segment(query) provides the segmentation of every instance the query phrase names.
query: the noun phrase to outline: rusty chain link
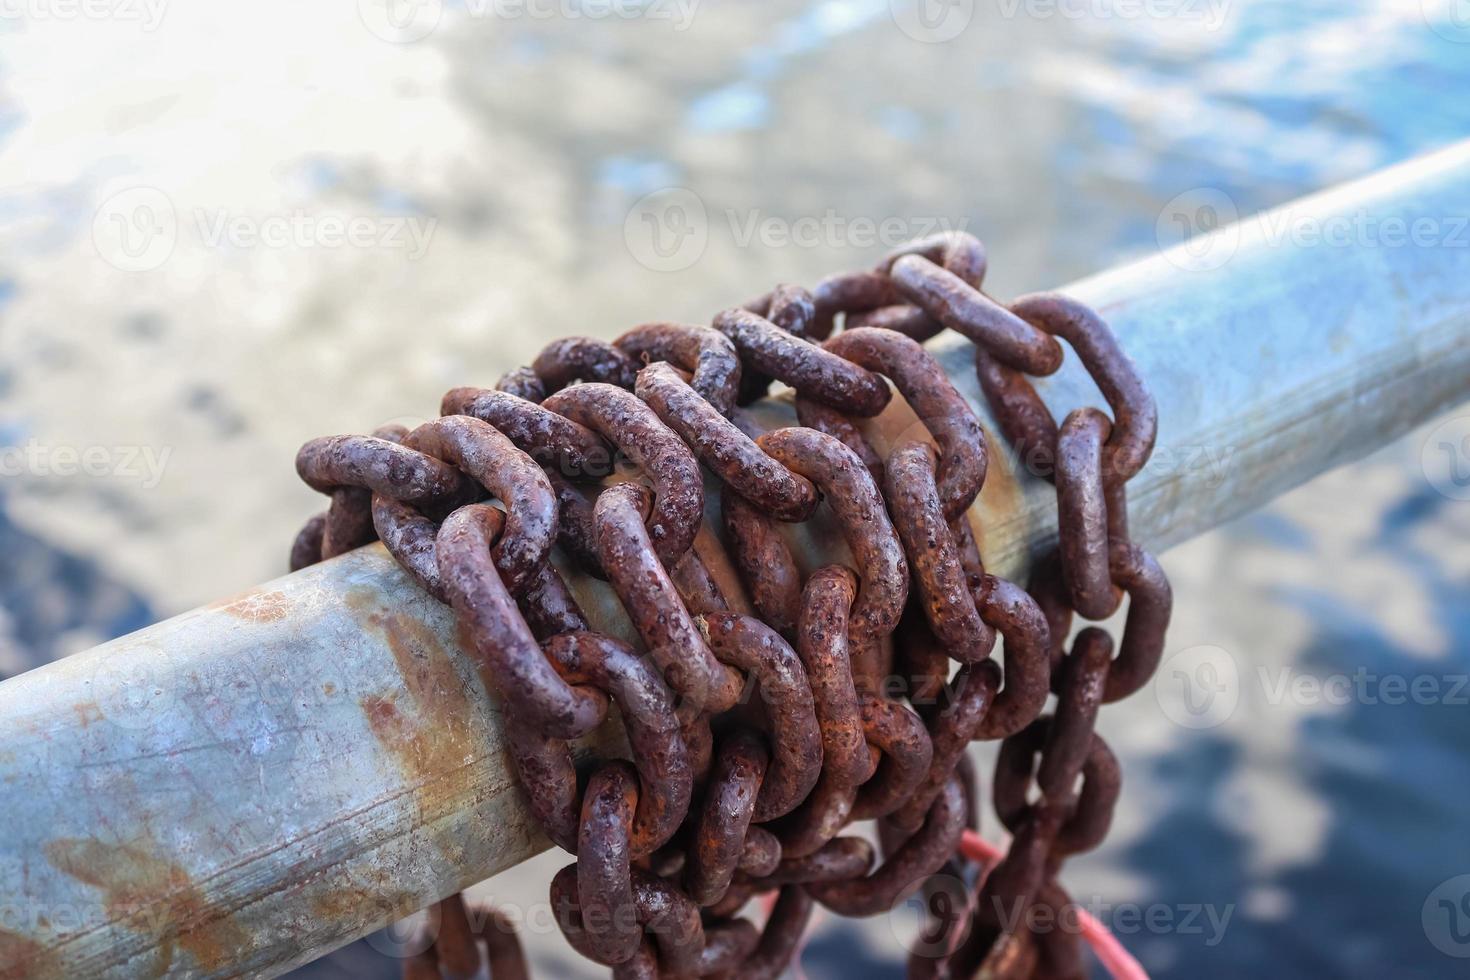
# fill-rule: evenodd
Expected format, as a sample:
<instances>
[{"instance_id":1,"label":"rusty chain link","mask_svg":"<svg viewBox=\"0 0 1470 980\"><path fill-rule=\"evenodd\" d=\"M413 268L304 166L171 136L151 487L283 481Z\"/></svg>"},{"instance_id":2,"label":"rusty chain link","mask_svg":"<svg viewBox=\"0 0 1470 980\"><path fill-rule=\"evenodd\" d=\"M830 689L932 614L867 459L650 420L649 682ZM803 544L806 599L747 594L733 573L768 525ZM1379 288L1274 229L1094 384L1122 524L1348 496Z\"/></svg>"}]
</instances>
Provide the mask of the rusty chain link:
<instances>
[{"instance_id":1,"label":"rusty chain link","mask_svg":"<svg viewBox=\"0 0 1470 980\"><path fill-rule=\"evenodd\" d=\"M312 440L298 453L297 472L332 503L304 527L290 550L293 570L379 539L427 591L453 607L489 690L501 700L512 759L532 812L552 841L578 857L552 880L551 906L570 945L622 977L777 977L795 954L815 904L845 916L881 915L918 888L937 896L939 876L964 874L959 839L980 822L969 744L1002 740L992 788L994 811L1013 839L1006 859L936 916L931 953L910 955L910 976L1082 977L1075 935L1017 930L1031 908L1060 914L1070 902L1058 879L1064 858L1096 847L1108 830L1121 782L1117 761L1093 727L1100 707L1138 691L1157 666L1173 600L1159 564L1128 538L1125 485L1146 463L1158 431L1155 406L1115 337L1097 314L1065 296L1038 293L1004 305L982 291L987 251L972 235L949 233L909 243L870 270L827 277L809 291L789 284L703 324L645 323L609 343L585 337L557 341L489 389L456 387L443 397L440 418L416 428ZM1059 539L1024 589L986 572L970 516L987 474L987 437L974 412L921 342L947 328L973 340L980 388L1025 465L1057 486ZM504 916L451 896L430 910L435 943L405 964L405 978L471 977L488 961L495 980L525 976L525 960ZM570 565L605 580L628 614L640 647L592 631L551 557L555 545ZM1078 408L1057 424L1031 380L1060 369L1067 342L1112 409ZM568 742L600 725L612 705L621 717L630 752L579 771ZM763 431L741 407L764 395L774 379L792 387L799 427ZM719 531L735 574L720 574L694 543L703 536L706 473L721 486ZM846 561L804 570L790 542L799 528L843 540ZM867 420L887 410L894 390L917 421L878 453ZM1067 645L1073 618L1108 619L1127 597L1128 612L1116 658L1108 632L1088 625ZM740 914L759 895L773 902L761 928ZM876 819L883 851L844 829Z\"/></svg>"}]
</instances>

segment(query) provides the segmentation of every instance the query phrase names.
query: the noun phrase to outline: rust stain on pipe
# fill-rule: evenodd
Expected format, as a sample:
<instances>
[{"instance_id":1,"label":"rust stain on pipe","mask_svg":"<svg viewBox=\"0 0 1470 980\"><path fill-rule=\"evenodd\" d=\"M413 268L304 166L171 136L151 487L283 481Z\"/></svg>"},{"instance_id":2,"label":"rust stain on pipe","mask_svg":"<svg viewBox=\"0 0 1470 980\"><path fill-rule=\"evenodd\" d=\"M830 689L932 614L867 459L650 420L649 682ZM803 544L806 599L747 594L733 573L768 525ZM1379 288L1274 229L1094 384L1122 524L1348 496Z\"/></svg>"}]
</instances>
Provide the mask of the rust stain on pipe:
<instances>
[{"instance_id":1,"label":"rust stain on pipe","mask_svg":"<svg viewBox=\"0 0 1470 980\"><path fill-rule=\"evenodd\" d=\"M278 591L261 591L253 590L215 603L205 608L218 609L230 615L249 622L264 623L284 620L291 612L291 604L285 593Z\"/></svg>"},{"instance_id":2,"label":"rust stain on pipe","mask_svg":"<svg viewBox=\"0 0 1470 980\"><path fill-rule=\"evenodd\" d=\"M191 955L197 969L215 971L229 966L238 952L249 944L249 936L226 914L211 905L183 867L158 854L155 846L143 842L112 844L93 839L59 838L44 846L46 859L63 873L101 892L105 913L134 931L151 936L157 944L157 957L150 972L158 977L170 973L177 950Z\"/></svg>"},{"instance_id":3,"label":"rust stain on pipe","mask_svg":"<svg viewBox=\"0 0 1470 980\"><path fill-rule=\"evenodd\" d=\"M5 929L0 929L0 980L27 980L31 977L46 975L60 975L59 961L51 950L30 938Z\"/></svg>"},{"instance_id":4,"label":"rust stain on pipe","mask_svg":"<svg viewBox=\"0 0 1470 980\"><path fill-rule=\"evenodd\" d=\"M420 824L431 829L446 861L462 861L463 845L457 837L437 829L441 819L453 811L472 788L470 766L479 754L469 722L472 714L471 694L436 634L425 624L408 615L380 610L377 597L364 591L348 595L347 604L360 614L365 628L381 636L390 649L403 681L401 691L364 694L359 701L373 735L401 769L406 784L411 786Z\"/></svg>"}]
</instances>

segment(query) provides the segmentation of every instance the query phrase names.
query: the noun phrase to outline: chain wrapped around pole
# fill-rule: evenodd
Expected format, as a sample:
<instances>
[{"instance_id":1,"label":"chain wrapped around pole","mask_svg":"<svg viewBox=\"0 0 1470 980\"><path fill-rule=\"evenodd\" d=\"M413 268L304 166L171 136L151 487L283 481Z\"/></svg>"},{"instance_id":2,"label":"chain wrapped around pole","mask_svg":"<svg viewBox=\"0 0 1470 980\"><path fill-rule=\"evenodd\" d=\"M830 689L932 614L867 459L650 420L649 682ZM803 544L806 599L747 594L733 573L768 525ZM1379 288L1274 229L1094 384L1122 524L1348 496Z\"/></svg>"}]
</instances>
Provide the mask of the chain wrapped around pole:
<instances>
[{"instance_id":1,"label":"chain wrapped around pole","mask_svg":"<svg viewBox=\"0 0 1470 980\"><path fill-rule=\"evenodd\" d=\"M491 389L455 388L443 398L440 418L417 428L311 440L297 455L300 476L332 502L297 535L290 558L295 569L380 538L427 591L453 607L489 689L502 700L515 771L547 836L577 858L551 882L552 909L571 946L621 977L777 977L794 955L816 904L843 916L873 916L964 865L959 839L980 820L966 748L976 740L1003 740L991 787L996 815L1013 837L1008 855L957 908L941 913L932 955L911 955L911 976L1082 977L1075 935L1016 931L1034 907L1056 913L1069 902L1058 878L1064 858L1098 846L1121 788L1118 764L1093 727L1099 708L1139 690L1158 664L1171 607L1169 584L1154 559L1128 539L1125 484L1147 461L1158 427L1153 401L1105 322L1077 301L1048 293L1001 304L982 291L987 252L974 237L956 232L910 243L868 271L831 276L809 291L787 284L704 325L650 323L606 343L586 337L556 341ZM980 421L920 342L948 328L974 341L977 375L1007 440L1057 486L1060 542L1025 588L987 573L968 514L984 482L990 452ZM525 976L524 959L502 916L451 896L431 910L437 941L405 966L405 978L473 976L488 959L495 980ZM550 556L557 547L568 566L605 580L630 617L639 647L594 632ZM1058 370L1066 341L1091 374L1112 413L1077 408L1058 425L1028 379ZM601 723L611 708L621 715L631 753L578 770L566 743ZM694 546L704 524L706 475L721 485L721 534L738 581L721 583ZM799 567L786 537L790 528L814 520L843 540L848 560L809 570ZM777 380L793 388L800 427L763 431L745 409ZM897 392L921 423L881 456L863 430ZM1128 599L1121 641L1090 625L1067 644L1073 618L1108 619ZM844 829L876 819L883 853ZM761 927L740 914L760 895L772 902Z\"/></svg>"}]
</instances>

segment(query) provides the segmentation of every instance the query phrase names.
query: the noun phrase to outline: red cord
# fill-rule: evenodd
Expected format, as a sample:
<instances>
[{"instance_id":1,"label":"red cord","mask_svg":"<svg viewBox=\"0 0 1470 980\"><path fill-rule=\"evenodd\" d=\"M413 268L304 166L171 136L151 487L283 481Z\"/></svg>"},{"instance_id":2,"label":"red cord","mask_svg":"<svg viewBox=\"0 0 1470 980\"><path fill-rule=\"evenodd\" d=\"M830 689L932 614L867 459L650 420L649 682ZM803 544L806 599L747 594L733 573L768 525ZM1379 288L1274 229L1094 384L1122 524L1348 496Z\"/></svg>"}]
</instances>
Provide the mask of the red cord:
<instances>
[{"instance_id":1,"label":"red cord","mask_svg":"<svg viewBox=\"0 0 1470 980\"><path fill-rule=\"evenodd\" d=\"M1149 980L1148 974L1138 962L1107 929L1102 923L1083 909L1078 909L1081 934L1099 960L1115 980ZM1003 852L986 841L973 831L967 830L963 834L960 850L965 857L980 864L987 869L1000 861L1004 856Z\"/></svg>"},{"instance_id":2,"label":"red cord","mask_svg":"<svg viewBox=\"0 0 1470 980\"><path fill-rule=\"evenodd\" d=\"M1083 909L1078 909L1079 923L1081 934L1104 967L1115 980L1151 980L1145 970L1100 921ZM1005 853L970 830L964 830L959 851L964 857L982 866L982 876L1004 857ZM804 977L800 962L801 951L805 946L805 934L793 959L792 968L799 977ZM761 904L767 915L772 911L777 897L774 893L765 897Z\"/></svg>"}]
</instances>

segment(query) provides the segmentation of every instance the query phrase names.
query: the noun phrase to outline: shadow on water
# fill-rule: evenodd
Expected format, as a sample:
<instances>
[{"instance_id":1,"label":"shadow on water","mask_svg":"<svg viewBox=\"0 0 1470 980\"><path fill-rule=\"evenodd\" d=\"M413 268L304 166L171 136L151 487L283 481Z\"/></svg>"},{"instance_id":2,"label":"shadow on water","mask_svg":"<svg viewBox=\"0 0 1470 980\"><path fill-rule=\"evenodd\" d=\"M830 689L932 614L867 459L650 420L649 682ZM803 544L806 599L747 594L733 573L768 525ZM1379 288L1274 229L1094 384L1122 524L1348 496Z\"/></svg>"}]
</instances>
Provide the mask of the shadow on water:
<instances>
[{"instance_id":1,"label":"shadow on water","mask_svg":"<svg viewBox=\"0 0 1470 980\"><path fill-rule=\"evenodd\" d=\"M140 629L158 620L158 615L137 592L111 577L90 559L70 554L14 525L6 512L0 496L0 553L7 557L0 565L0 677L7 677L49 662L81 648Z\"/></svg>"},{"instance_id":2,"label":"shadow on water","mask_svg":"<svg viewBox=\"0 0 1470 980\"><path fill-rule=\"evenodd\" d=\"M1417 546L1411 531L1454 503L1426 488L1406 495L1383 515L1366 561L1378 572L1411 577L1432 620L1423 629L1452 637L1447 656L1431 660L1392 638L1379 617L1384 611L1351 603L1326 587L1281 587L1276 598L1305 614L1315 628L1285 674L1246 665L1261 689L1297 703L1267 709L1294 711L1299 738L1289 764L1296 781L1328 807L1328 825L1310 860L1254 880L1248 873L1249 854L1218 819L1219 796L1240 760L1230 744L1198 731L1153 765L1148 780L1170 787L1170 808L1125 858L1126 865L1149 876L1150 900L1182 907L1203 901L1234 909L1222 942L1208 949L1194 937L1171 934L1136 939L1128 944L1157 977L1234 978L1265 969L1270 976L1445 977L1453 964L1431 938L1446 910L1420 914L1436 885L1470 871L1470 847L1463 824L1470 760L1465 750L1470 712L1470 605L1464 601L1466 583L1444 574L1443 560ZM1293 813L1252 813L1252 821L1277 821L1279 834L1293 833ZM1281 531L1272 520L1271 543L1287 546L1300 535ZM1289 681L1305 677L1323 682L1293 696ZM1261 531L1259 517L1240 523L1247 543ZM1264 892L1273 899L1264 906L1251 898Z\"/></svg>"}]
</instances>

